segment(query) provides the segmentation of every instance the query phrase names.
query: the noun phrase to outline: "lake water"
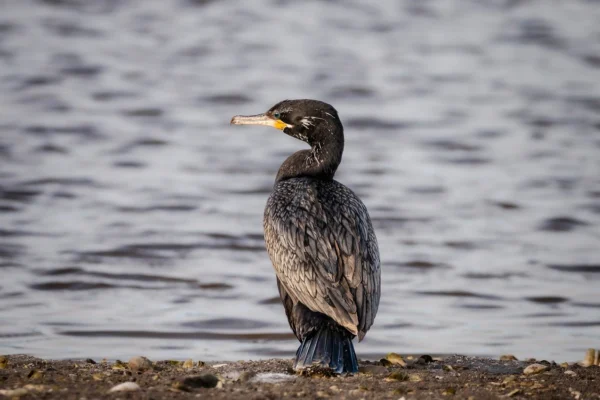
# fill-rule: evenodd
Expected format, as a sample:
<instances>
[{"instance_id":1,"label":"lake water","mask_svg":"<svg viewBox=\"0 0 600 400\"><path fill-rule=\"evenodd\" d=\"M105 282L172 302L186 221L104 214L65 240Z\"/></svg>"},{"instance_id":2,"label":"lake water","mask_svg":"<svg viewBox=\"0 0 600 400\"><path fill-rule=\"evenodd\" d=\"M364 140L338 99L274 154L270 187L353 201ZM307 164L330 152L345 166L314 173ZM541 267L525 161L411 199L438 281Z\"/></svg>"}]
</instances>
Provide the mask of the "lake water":
<instances>
[{"instance_id":1,"label":"lake water","mask_svg":"<svg viewBox=\"0 0 600 400\"><path fill-rule=\"evenodd\" d=\"M600 347L600 3L596 1L373 1L235 1L0 0L0 353L27 353L43 357L124 358L139 354L158 359L234 360L293 356L297 347L278 299L275 278L262 239L262 211L281 161L304 144L270 128L228 126L231 115L261 113L284 98L317 98L335 105L345 126L346 151L336 178L359 194L370 211L378 236L382 262L382 299L375 325L356 349L362 359L388 353L456 353L497 356L504 353L562 361L581 360L587 347Z\"/></svg>"}]
</instances>

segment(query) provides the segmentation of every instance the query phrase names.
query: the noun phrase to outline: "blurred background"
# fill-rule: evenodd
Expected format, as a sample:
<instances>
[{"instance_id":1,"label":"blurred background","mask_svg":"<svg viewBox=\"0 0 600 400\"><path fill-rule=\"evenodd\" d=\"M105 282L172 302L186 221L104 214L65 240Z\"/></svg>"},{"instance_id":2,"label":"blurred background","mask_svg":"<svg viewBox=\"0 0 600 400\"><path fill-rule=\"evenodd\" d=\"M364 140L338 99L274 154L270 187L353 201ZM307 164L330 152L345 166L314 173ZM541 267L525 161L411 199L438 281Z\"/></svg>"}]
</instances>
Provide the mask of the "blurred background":
<instances>
[{"instance_id":1,"label":"blurred background","mask_svg":"<svg viewBox=\"0 0 600 400\"><path fill-rule=\"evenodd\" d=\"M260 113L286 98L316 98L335 105L345 126L346 151L336 178L358 193L370 211L379 240L382 262L382 301L374 327L356 350L360 358L375 358L386 352L499 356L504 353L562 361L580 360L586 348L599 345L600 323L600 1L493 0L445 1L254 1L0 0L0 353L27 353L43 357L126 358L139 353L154 359L234 360L293 356L297 347L280 304L273 271L262 239L262 213L280 163L304 144L270 128L228 126L231 115Z\"/></svg>"}]
</instances>

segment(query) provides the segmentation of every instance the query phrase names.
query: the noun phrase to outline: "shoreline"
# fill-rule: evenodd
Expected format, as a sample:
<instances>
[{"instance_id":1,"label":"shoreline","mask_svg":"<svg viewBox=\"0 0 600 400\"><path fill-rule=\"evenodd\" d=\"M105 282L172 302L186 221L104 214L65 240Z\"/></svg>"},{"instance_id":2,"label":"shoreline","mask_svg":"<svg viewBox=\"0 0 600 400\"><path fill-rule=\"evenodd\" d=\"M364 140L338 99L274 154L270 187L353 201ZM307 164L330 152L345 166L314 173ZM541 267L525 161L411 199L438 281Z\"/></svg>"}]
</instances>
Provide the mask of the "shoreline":
<instances>
[{"instance_id":1,"label":"shoreline","mask_svg":"<svg viewBox=\"0 0 600 400\"><path fill-rule=\"evenodd\" d=\"M291 359L275 359L255 361L215 362L165 360L161 361L149 360L143 357L134 357L127 362L114 362L95 360L45 360L26 355L0 356L0 399L9 398L80 399L84 398L171 399L209 398L224 399L328 398L369 399L446 399L450 398L477 399L525 398L530 399L600 399L600 365L584 366L580 363L557 363L540 360L519 361L509 355L500 360L457 355L438 358L427 356L403 358L391 352L387 357L379 361L359 361L360 371L357 375L332 376L318 370L300 375L291 370Z\"/></svg>"}]
</instances>

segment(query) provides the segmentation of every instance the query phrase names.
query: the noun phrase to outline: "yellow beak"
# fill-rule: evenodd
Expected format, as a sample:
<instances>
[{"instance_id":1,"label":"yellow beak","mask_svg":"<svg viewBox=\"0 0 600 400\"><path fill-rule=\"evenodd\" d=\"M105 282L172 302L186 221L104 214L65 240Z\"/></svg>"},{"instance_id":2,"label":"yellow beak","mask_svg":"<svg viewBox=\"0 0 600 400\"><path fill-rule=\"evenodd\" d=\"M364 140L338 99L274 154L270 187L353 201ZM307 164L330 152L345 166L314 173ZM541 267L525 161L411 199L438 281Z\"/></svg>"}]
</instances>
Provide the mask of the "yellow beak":
<instances>
[{"instance_id":1,"label":"yellow beak","mask_svg":"<svg viewBox=\"0 0 600 400\"><path fill-rule=\"evenodd\" d=\"M293 127L279 119L274 119L266 114L257 114L259 115L247 116L237 115L232 118L230 123L233 125L261 125L270 126L280 130L286 129L284 128L288 127Z\"/></svg>"}]
</instances>

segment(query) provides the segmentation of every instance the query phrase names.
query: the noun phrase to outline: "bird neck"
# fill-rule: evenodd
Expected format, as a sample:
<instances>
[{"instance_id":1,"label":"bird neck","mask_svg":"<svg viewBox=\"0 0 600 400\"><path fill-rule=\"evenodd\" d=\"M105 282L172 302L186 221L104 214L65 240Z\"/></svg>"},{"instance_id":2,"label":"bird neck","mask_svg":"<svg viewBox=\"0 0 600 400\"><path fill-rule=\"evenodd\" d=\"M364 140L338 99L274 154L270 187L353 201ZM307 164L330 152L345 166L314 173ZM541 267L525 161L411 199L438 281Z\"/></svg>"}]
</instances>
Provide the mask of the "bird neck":
<instances>
[{"instance_id":1,"label":"bird neck","mask_svg":"<svg viewBox=\"0 0 600 400\"><path fill-rule=\"evenodd\" d=\"M342 158L344 143L343 136L333 136L329 138L331 139L318 141L311 143L311 149L298 151L287 158L280 168L277 175L276 183L288 179L300 177L312 177L316 179L331 180L333 178Z\"/></svg>"}]
</instances>

